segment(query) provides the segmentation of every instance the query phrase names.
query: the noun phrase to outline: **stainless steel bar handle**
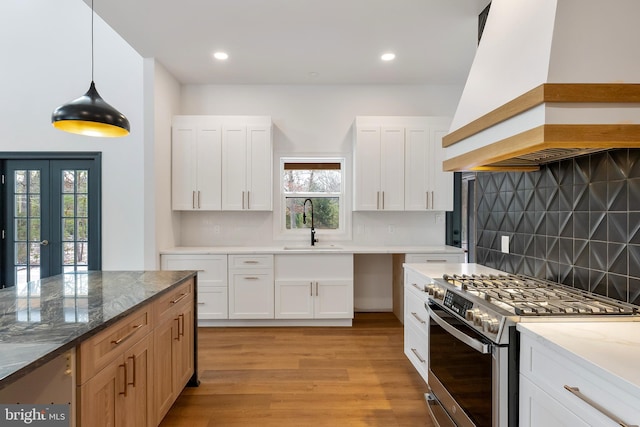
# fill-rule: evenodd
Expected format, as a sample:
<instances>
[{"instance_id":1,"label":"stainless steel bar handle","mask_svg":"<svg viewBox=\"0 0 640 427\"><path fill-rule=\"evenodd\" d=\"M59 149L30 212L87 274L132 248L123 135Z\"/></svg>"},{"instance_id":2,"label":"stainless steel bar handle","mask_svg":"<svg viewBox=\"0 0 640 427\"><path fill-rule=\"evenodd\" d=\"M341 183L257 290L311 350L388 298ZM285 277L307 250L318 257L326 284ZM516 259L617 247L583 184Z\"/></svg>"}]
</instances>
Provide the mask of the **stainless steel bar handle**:
<instances>
[{"instance_id":1,"label":"stainless steel bar handle","mask_svg":"<svg viewBox=\"0 0 640 427\"><path fill-rule=\"evenodd\" d=\"M425 260L427 264L428 263L446 263L447 261L443 259L428 259L430 260Z\"/></svg>"},{"instance_id":2,"label":"stainless steel bar handle","mask_svg":"<svg viewBox=\"0 0 640 427\"><path fill-rule=\"evenodd\" d=\"M256 280L260 279L258 277L250 276L248 277L244 277L245 280Z\"/></svg>"},{"instance_id":3,"label":"stainless steel bar handle","mask_svg":"<svg viewBox=\"0 0 640 427\"><path fill-rule=\"evenodd\" d=\"M250 191L247 191L247 209L250 209Z\"/></svg>"},{"instance_id":4,"label":"stainless steel bar handle","mask_svg":"<svg viewBox=\"0 0 640 427\"><path fill-rule=\"evenodd\" d=\"M242 262L245 264L258 264L258 261L252 260L246 260Z\"/></svg>"},{"instance_id":5,"label":"stainless steel bar handle","mask_svg":"<svg viewBox=\"0 0 640 427\"><path fill-rule=\"evenodd\" d=\"M421 356L417 351L417 349L413 348L411 348L411 350L421 363L425 363L427 361L421 357Z\"/></svg>"},{"instance_id":6,"label":"stainless steel bar handle","mask_svg":"<svg viewBox=\"0 0 640 427\"><path fill-rule=\"evenodd\" d=\"M319 296L319 284L316 280L316 297Z\"/></svg>"},{"instance_id":7,"label":"stainless steel bar handle","mask_svg":"<svg viewBox=\"0 0 640 427\"><path fill-rule=\"evenodd\" d=\"M431 208L434 209L435 209L434 192L435 191L431 191Z\"/></svg>"},{"instance_id":8,"label":"stainless steel bar handle","mask_svg":"<svg viewBox=\"0 0 640 427\"><path fill-rule=\"evenodd\" d=\"M444 320L440 317L432 310L430 308L429 312L432 319L447 332L454 337L465 344L479 352L483 354L491 354L491 346L467 335L455 328L451 326Z\"/></svg>"},{"instance_id":9,"label":"stainless steel bar handle","mask_svg":"<svg viewBox=\"0 0 640 427\"><path fill-rule=\"evenodd\" d=\"M242 209L245 209L244 199L245 200L244 196L245 192L243 190L242 193Z\"/></svg>"},{"instance_id":10,"label":"stainless steel bar handle","mask_svg":"<svg viewBox=\"0 0 640 427\"><path fill-rule=\"evenodd\" d=\"M313 296L313 282L310 282L310 296Z\"/></svg>"},{"instance_id":11,"label":"stainless steel bar handle","mask_svg":"<svg viewBox=\"0 0 640 427\"><path fill-rule=\"evenodd\" d=\"M426 321L419 316L418 316L416 312L411 312L411 315L415 318L422 324L426 324Z\"/></svg>"},{"instance_id":12,"label":"stainless steel bar handle","mask_svg":"<svg viewBox=\"0 0 640 427\"><path fill-rule=\"evenodd\" d=\"M380 193L378 190L377 195L377 204L376 208L379 209L380 209Z\"/></svg>"},{"instance_id":13,"label":"stainless steel bar handle","mask_svg":"<svg viewBox=\"0 0 640 427\"><path fill-rule=\"evenodd\" d=\"M196 194L195 190L193 191L192 192L192 208L196 209L194 208L196 208L195 196L196 198L195 192Z\"/></svg>"},{"instance_id":14,"label":"stainless steel bar handle","mask_svg":"<svg viewBox=\"0 0 640 427\"><path fill-rule=\"evenodd\" d=\"M564 385L564 389L565 389L604 415L609 418L617 424L622 427L638 427L638 425L633 425L626 423L612 413L608 410L593 400L586 396L580 391L578 387L573 387L568 385Z\"/></svg>"},{"instance_id":15,"label":"stainless steel bar handle","mask_svg":"<svg viewBox=\"0 0 640 427\"><path fill-rule=\"evenodd\" d=\"M386 192L382 191L382 208L384 211L385 207L385 193Z\"/></svg>"},{"instance_id":16,"label":"stainless steel bar handle","mask_svg":"<svg viewBox=\"0 0 640 427\"><path fill-rule=\"evenodd\" d=\"M422 292L424 292L424 290L415 283L413 283L410 285Z\"/></svg>"},{"instance_id":17,"label":"stainless steel bar handle","mask_svg":"<svg viewBox=\"0 0 640 427\"><path fill-rule=\"evenodd\" d=\"M425 192L426 202L425 204L426 206L427 211L429 208L429 193L427 192Z\"/></svg>"},{"instance_id":18,"label":"stainless steel bar handle","mask_svg":"<svg viewBox=\"0 0 640 427\"><path fill-rule=\"evenodd\" d=\"M200 191L198 189L197 194L197 206L200 210L201 206L200 195Z\"/></svg>"}]
</instances>

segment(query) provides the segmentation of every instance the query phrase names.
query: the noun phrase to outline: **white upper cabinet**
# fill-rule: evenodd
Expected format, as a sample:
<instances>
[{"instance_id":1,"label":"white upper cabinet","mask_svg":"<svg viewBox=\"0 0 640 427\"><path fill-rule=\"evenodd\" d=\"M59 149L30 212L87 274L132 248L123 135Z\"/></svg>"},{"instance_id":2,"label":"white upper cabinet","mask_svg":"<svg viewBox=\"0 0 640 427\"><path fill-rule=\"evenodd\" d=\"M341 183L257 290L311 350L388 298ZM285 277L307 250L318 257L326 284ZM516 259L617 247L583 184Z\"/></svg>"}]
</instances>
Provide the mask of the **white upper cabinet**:
<instances>
[{"instance_id":1,"label":"white upper cabinet","mask_svg":"<svg viewBox=\"0 0 640 427\"><path fill-rule=\"evenodd\" d=\"M442 117L426 117L424 125L411 126L406 128L405 132L406 136L405 148L406 152L405 187L405 210L412 211L428 210L441 211L453 211L453 173L442 171L442 163L444 159L444 150L442 146L442 138L448 132L450 119Z\"/></svg>"},{"instance_id":2,"label":"white upper cabinet","mask_svg":"<svg viewBox=\"0 0 640 427\"><path fill-rule=\"evenodd\" d=\"M222 210L255 210L268 211L272 210L272 144L271 121L268 117L260 123L246 125L241 123L224 125L222 131Z\"/></svg>"},{"instance_id":3,"label":"white upper cabinet","mask_svg":"<svg viewBox=\"0 0 640 427\"><path fill-rule=\"evenodd\" d=\"M221 125L205 117L187 116L174 117L172 128L172 210L221 210L221 205L220 193L221 189Z\"/></svg>"},{"instance_id":4,"label":"white upper cabinet","mask_svg":"<svg viewBox=\"0 0 640 427\"><path fill-rule=\"evenodd\" d=\"M443 150L441 144L442 137L448 132L450 119L442 117L418 117L362 116L356 118L355 127L354 156L354 210L365 211L379 210L410 211L427 210L444 211L453 209L453 174L449 172L442 172Z\"/></svg>"},{"instance_id":5,"label":"white upper cabinet","mask_svg":"<svg viewBox=\"0 0 640 427\"><path fill-rule=\"evenodd\" d=\"M266 116L177 116L173 118L172 137L172 210L272 210L272 142L271 119Z\"/></svg>"},{"instance_id":6,"label":"white upper cabinet","mask_svg":"<svg viewBox=\"0 0 640 427\"><path fill-rule=\"evenodd\" d=\"M388 126L361 124L356 120L356 134L354 146L355 172L355 187L354 210L392 210L399 211L404 210L404 128L399 126Z\"/></svg>"}]
</instances>

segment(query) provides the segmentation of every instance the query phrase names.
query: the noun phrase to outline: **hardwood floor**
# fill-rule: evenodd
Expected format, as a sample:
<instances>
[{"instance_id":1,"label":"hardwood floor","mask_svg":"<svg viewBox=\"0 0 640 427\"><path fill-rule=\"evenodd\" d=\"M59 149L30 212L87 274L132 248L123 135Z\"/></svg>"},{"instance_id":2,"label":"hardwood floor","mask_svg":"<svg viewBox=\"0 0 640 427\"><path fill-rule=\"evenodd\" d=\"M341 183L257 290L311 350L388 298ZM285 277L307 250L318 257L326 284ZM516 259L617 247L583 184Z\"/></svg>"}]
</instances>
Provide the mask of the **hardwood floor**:
<instances>
[{"instance_id":1,"label":"hardwood floor","mask_svg":"<svg viewBox=\"0 0 640 427\"><path fill-rule=\"evenodd\" d=\"M403 326L392 313L357 313L352 328L301 327L289 328L199 328L199 359L200 387L185 389L162 422L162 427L179 426L193 427L236 426L284 427L291 426L364 426L405 427L432 426L423 396L428 388L403 354Z\"/></svg>"}]
</instances>

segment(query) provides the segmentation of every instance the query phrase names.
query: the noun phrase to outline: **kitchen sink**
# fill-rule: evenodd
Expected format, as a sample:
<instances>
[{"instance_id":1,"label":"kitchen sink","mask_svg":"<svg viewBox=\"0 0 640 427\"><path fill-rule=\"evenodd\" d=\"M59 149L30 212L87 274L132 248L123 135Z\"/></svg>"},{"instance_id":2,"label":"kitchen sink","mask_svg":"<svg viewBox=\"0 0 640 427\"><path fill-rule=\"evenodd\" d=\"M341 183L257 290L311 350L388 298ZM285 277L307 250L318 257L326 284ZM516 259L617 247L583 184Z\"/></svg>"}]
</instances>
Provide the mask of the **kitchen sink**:
<instances>
[{"instance_id":1,"label":"kitchen sink","mask_svg":"<svg viewBox=\"0 0 640 427\"><path fill-rule=\"evenodd\" d=\"M314 251L331 250L339 250L344 249L340 246L334 245L313 245L315 246L307 245L295 245L293 246L284 246L284 250L310 250Z\"/></svg>"}]
</instances>

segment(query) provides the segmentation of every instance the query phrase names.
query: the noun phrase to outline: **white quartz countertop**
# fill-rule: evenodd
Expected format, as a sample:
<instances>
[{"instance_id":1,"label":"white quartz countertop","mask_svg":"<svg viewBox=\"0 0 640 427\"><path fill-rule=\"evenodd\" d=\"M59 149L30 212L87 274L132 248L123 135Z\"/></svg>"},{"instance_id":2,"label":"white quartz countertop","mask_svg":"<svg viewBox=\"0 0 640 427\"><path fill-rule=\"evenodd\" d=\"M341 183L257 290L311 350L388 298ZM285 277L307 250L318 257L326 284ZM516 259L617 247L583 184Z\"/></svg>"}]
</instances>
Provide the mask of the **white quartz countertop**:
<instances>
[{"instance_id":1,"label":"white quartz countertop","mask_svg":"<svg viewBox=\"0 0 640 427\"><path fill-rule=\"evenodd\" d=\"M430 279L442 278L443 274L496 274L506 274L505 272L474 263L419 263L415 264L411 263L406 263L402 265L407 269L411 270Z\"/></svg>"},{"instance_id":2,"label":"white quartz countertop","mask_svg":"<svg viewBox=\"0 0 640 427\"><path fill-rule=\"evenodd\" d=\"M519 323L516 328L522 333L526 334L551 349L564 355L574 362L603 377L608 378L640 395L640 366L637 361L640 353L640 321L614 322L585 322Z\"/></svg>"},{"instance_id":3,"label":"white quartz countertop","mask_svg":"<svg viewBox=\"0 0 640 427\"><path fill-rule=\"evenodd\" d=\"M443 246L357 246L338 243L332 244L324 244L320 243L313 247L300 242L293 243L283 243L282 245L266 246L222 246L200 247L175 247L162 250L160 254L276 254L299 253L341 253L364 254L396 254L417 253L450 254L460 254L465 252L460 248L442 245Z\"/></svg>"}]
</instances>

